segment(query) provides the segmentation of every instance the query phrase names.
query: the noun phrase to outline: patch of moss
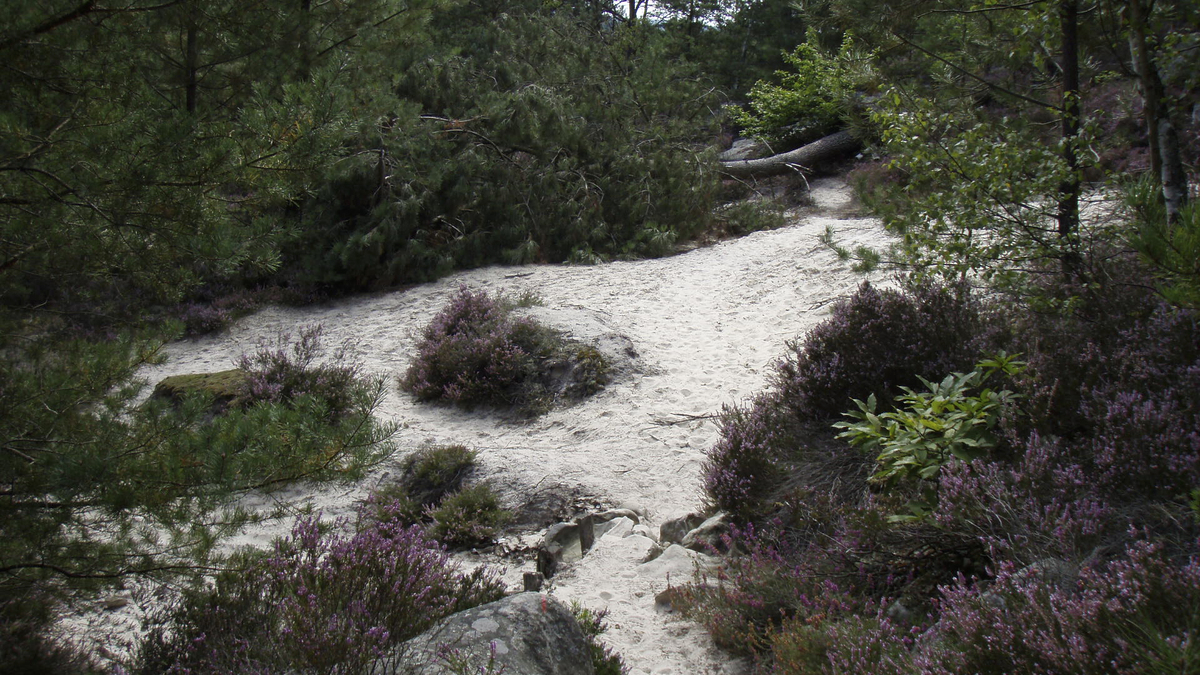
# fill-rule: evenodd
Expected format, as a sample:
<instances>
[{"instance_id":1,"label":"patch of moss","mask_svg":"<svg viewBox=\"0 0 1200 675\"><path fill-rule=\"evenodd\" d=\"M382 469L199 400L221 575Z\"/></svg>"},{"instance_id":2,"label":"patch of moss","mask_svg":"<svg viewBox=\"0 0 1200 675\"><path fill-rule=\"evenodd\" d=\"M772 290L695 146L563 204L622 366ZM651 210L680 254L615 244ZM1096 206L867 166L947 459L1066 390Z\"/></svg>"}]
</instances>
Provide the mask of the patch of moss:
<instances>
[{"instance_id":1,"label":"patch of moss","mask_svg":"<svg viewBox=\"0 0 1200 675\"><path fill-rule=\"evenodd\" d=\"M245 396L248 377L246 371L239 369L233 369L212 373L184 374L165 378L156 385L152 396L166 399L177 403L192 395L200 394L212 399L215 408L226 409Z\"/></svg>"}]
</instances>

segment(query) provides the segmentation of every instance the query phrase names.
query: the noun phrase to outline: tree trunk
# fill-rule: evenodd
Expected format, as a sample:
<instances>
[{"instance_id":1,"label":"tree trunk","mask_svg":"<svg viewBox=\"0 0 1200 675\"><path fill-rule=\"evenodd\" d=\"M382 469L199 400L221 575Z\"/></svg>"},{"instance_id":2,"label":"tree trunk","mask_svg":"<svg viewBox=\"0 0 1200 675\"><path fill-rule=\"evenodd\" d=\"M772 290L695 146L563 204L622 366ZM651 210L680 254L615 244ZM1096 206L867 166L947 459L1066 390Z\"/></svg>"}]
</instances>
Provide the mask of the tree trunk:
<instances>
[{"instance_id":1,"label":"tree trunk","mask_svg":"<svg viewBox=\"0 0 1200 675\"><path fill-rule=\"evenodd\" d=\"M188 12L186 32L185 61L185 107L187 112L194 115L197 109L198 101L198 46L197 25L192 8L188 6Z\"/></svg>"},{"instance_id":2,"label":"tree trunk","mask_svg":"<svg viewBox=\"0 0 1200 675\"><path fill-rule=\"evenodd\" d=\"M1063 158L1069 174L1059 187L1058 214L1058 228L1059 244L1062 248L1062 265L1064 274L1072 278L1077 272L1079 258L1078 245L1080 179L1076 144L1080 129L1080 100L1077 28L1078 24L1078 11L1077 0L1063 0L1060 6L1060 14L1062 41L1062 73L1063 77L1062 110Z\"/></svg>"},{"instance_id":3,"label":"tree trunk","mask_svg":"<svg viewBox=\"0 0 1200 675\"><path fill-rule=\"evenodd\" d=\"M1157 178L1162 175L1162 158L1159 137L1160 108L1163 98L1163 85L1149 53L1146 37L1145 16L1141 0L1134 0L1127 3L1126 21L1129 32L1130 49L1144 104L1144 119L1147 131L1152 175Z\"/></svg>"},{"instance_id":4,"label":"tree trunk","mask_svg":"<svg viewBox=\"0 0 1200 675\"><path fill-rule=\"evenodd\" d=\"M841 157L861 149L861 142L847 131L841 131L794 150L762 159L732 161L722 162L722 172L732 177L766 177L796 171L812 172L812 167L821 162Z\"/></svg>"},{"instance_id":5,"label":"tree trunk","mask_svg":"<svg viewBox=\"0 0 1200 675\"><path fill-rule=\"evenodd\" d=\"M1182 162L1178 136L1168 116L1164 115L1160 118L1158 136L1162 161L1161 180L1162 190L1168 223L1175 224L1179 221L1181 208L1187 203L1188 196L1187 177Z\"/></svg>"}]
</instances>

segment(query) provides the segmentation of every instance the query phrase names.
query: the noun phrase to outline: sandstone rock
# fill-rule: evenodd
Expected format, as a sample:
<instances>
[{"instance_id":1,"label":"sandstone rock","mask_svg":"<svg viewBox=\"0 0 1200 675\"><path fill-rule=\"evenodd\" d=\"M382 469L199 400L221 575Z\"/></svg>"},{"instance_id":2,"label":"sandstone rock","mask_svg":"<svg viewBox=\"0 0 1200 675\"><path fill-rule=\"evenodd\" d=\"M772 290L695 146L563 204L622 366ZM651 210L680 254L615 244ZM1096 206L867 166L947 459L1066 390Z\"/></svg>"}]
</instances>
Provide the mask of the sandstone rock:
<instances>
[{"instance_id":1,"label":"sandstone rock","mask_svg":"<svg viewBox=\"0 0 1200 675\"><path fill-rule=\"evenodd\" d=\"M677 544L681 543L686 535L705 521L705 517L699 513L692 513L685 516L664 522L660 527L659 537L659 541L665 544Z\"/></svg>"},{"instance_id":2,"label":"sandstone rock","mask_svg":"<svg viewBox=\"0 0 1200 675\"><path fill-rule=\"evenodd\" d=\"M636 521L630 519L626 517L620 517L609 521L598 524L595 529L596 535L599 540L607 537L616 538L621 538L626 536L631 533Z\"/></svg>"},{"instance_id":3,"label":"sandstone rock","mask_svg":"<svg viewBox=\"0 0 1200 675\"><path fill-rule=\"evenodd\" d=\"M727 548L721 536L729 531L729 516L724 513L717 513L686 534L680 544L686 548L700 552L707 552L712 550L724 552Z\"/></svg>"},{"instance_id":4,"label":"sandstone rock","mask_svg":"<svg viewBox=\"0 0 1200 675\"><path fill-rule=\"evenodd\" d=\"M640 518L638 514L631 509L625 508L619 508L615 509L610 509L600 513L592 515L597 523L606 522L623 517L632 520L634 524L640 523Z\"/></svg>"},{"instance_id":5,"label":"sandstone rock","mask_svg":"<svg viewBox=\"0 0 1200 675\"><path fill-rule=\"evenodd\" d=\"M425 633L407 642L398 654L375 664L372 672L438 675L481 671L494 656L495 662L487 672L503 672L507 675L590 675L594 672L587 640L569 609L556 599L538 593L521 593L453 615Z\"/></svg>"}]
</instances>

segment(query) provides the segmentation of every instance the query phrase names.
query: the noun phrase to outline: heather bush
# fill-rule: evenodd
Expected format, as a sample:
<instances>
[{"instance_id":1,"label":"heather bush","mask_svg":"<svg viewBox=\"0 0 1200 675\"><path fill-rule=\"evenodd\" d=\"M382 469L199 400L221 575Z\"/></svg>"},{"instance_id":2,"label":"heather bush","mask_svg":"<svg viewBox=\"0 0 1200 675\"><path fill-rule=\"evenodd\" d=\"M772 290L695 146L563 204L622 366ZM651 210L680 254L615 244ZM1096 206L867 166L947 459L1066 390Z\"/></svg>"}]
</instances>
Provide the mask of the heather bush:
<instances>
[{"instance_id":1,"label":"heather bush","mask_svg":"<svg viewBox=\"0 0 1200 675\"><path fill-rule=\"evenodd\" d=\"M697 571L693 582L678 588L673 599L685 616L698 620L706 626L719 646L737 654L762 658L769 654L774 637L783 626L811 625L852 615L868 605L890 580L879 580L858 569L858 563L850 557L830 553L823 545L790 541L786 530L775 523L766 529L735 526L725 538L726 547L739 553L726 559L716 574ZM852 545L853 537L838 536L838 543ZM862 519L857 527L873 527Z\"/></svg>"},{"instance_id":2,"label":"heather bush","mask_svg":"<svg viewBox=\"0 0 1200 675\"><path fill-rule=\"evenodd\" d=\"M324 355L321 340L322 327L318 324L301 328L295 341L290 334L281 334L272 341L261 341L255 351L240 357L237 367L247 373L245 404L267 403L294 404L303 397L310 397L322 401L329 420L336 420L350 413L354 406L355 392L362 387L358 364L348 359L348 346L344 345L331 355L328 363L318 362Z\"/></svg>"},{"instance_id":3,"label":"heather bush","mask_svg":"<svg viewBox=\"0 0 1200 675\"><path fill-rule=\"evenodd\" d=\"M1049 583L1036 574L1010 566L1003 567L986 590L965 582L943 589L941 619L919 643L916 663L918 672L937 675L968 672L985 674L1037 673L1041 674L1140 673L1193 672L1200 661L1200 646L1195 637L1200 624L1200 562L1194 557L1182 563L1169 560L1154 546L1144 541L1132 545L1121 558L1083 568L1074 583Z\"/></svg>"},{"instance_id":4,"label":"heather bush","mask_svg":"<svg viewBox=\"0 0 1200 675\"><path fill-rule=\"evenodd\" d=\"M622 657L598 639L607 630L608 626L605 620L608 614L608 610L592 610L583 606L573 599L570 608L572 613L579 624L588 643L588 647L595 675L623 675L627 670Z\"/></svg>"},{"instance_id":5,"label":"heather bush","mask_svg":"<svg viewBox=\"0 0 1200 675\"><path fill-rule=\"evenodd\" d=\"M291 535L277 542L271 552L243 559L244 567L219 574L211 587L189 590L163 626L155 630L143 646L136 672L210 673L369 672L371 662L450 614L503 597L503 583L487 569L462 574L441 548L418 528L376 523L344 536L315 518L298 519Z\"/></svg>"},{"instance_id":6,"label":"heather bush","mask_svg":"<svg viewBox=\"0 0 1200 675\"><path fill-rule=\"evenodd\" d=\"M740 521L749 521L762 513L764 506L781 484L786 474L784 459L788 452L796 452L800 441L788 414L770 394L762 394L745 405L728 406L722 411L720 440L709 451L702 469L703 487L709 506L729 513Z\"/></svg>"},{"instance_id":7,"label":"heather bush","mask_svg":"<svg viewBox=\"0 0 1200 675\"><path fill-rule=\"evenodd\" d=\"M790 355L779 363L772 382L782 398L801 418L816 422L835 419L850 406L852 398L864 399L875 393L883 410L892 408L890 394L902 386L918 386L920 377L932 378L968 368L978 359L988 335L981 305L966 288L916 284L904 290L878 289L865 282L852 297L834 306L831 316L801 339L789 342Z\"/></svg>"},{"instance_id":8,"label":"heather bush","mask_svg":"<svg viewBox=\"0 0 1200 675\"><path fill-rule=\"evenodd\" d=\"M468 406L482 404L510 407L529 415L545 411L558 395L552 388L552 365L571 362L575 381L585 383L582 387L566 387L565 395L588 395L607 383L607 362L598 352L570 344L558 332L543 326L530 319L513 317L508 303L462 286L458 293L424 330L414 361L400 381L400 386L422 400L442 400Z\"/></svg>"}]
</instances>

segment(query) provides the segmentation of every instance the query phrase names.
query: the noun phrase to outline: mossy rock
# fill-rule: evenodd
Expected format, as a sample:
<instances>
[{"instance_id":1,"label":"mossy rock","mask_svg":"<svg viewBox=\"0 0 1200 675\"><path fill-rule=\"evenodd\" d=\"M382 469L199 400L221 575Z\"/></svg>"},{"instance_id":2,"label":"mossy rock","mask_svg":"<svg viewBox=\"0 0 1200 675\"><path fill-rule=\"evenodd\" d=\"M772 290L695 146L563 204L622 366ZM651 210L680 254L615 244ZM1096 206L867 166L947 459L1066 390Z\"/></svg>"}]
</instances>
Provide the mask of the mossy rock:
<instances>
[{"instance_id":1,"label":"mossy rock","mask_svg":"<svg viewBox=\"0 0 1200 675\"><path fill-rule=\"evenodd\" d=\"M218 414L234 405L245 396L247 377L247 373L239 368L212 373L185 374L164 378L155 386L152 396L166 399L178 404L191 395L200 394L212 399L214 412Z\"/></svg>"}]
</instances>

